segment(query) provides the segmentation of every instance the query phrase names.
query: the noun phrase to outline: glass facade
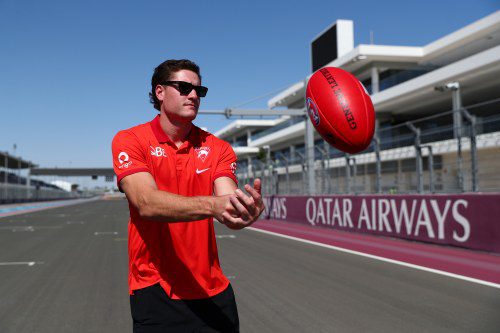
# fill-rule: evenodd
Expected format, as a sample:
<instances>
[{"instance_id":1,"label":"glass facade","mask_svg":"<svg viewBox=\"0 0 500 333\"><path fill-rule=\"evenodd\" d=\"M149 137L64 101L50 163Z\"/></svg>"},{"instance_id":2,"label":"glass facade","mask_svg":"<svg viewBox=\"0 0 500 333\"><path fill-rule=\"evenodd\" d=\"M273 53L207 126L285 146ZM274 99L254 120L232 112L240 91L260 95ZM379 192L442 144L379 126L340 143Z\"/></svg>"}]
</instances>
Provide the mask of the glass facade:
<instances>
[{"instance_id":1,"label":"glass facade","mask_svg":"<svg viewBox=\"0 0 500 333\"><path fill-rule=\"evenodd\" d=\"M283 129L291 126L300 122L304 120L304 118L302 117L293 117L275 126L262 131L254 134L251 137L252 141L258 139L276 132Z\"/></svg>"},{"instance_id":2,"label":"glass facade","mask_svg":"<svg viewBox=\"0 0 500 333\"><path fill-rule=\"evenodd\" d=\"M379 73L379 92L384 90L405 82L430 72L440 67L435 65L431 66L421 66L413 68L407 69L390 69ZM365 87L370 95L373 95L373 90L371 78L369 78L361 82Z\"/></svg>"}]
</instances>

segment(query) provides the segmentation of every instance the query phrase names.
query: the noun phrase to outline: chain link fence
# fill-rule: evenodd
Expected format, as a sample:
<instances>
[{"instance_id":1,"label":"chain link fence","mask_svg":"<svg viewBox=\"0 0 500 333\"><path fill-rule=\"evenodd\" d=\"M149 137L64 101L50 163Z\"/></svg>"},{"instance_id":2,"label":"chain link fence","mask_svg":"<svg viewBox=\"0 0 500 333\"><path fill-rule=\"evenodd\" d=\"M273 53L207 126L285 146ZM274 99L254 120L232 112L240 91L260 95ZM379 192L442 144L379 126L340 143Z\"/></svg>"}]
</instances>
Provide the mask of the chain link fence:
<instances>
[{"instance_id":1,"label":"chain link fence","mask_svg":"<svg viewBox=\"0 0 500 333\"><path fill-rule=\"evenodd\" d=\"M500 99L468 106L459 110L450 111L392 125L383 125L378 128L370 146L361 154L349 155L332 148L321 139L315 141L314 151L315 161L314 166L315 194L428 193L500 192ZM257 177L262 179L264 193L271 194L290 195L307 194L310 187L308 183L307 157L308 153L303 146L277 151L267 150L267 155L260 158L253 158L250 165L241 162L238 171L238 178L246 183Z\"/></svg>"}]
</instances>

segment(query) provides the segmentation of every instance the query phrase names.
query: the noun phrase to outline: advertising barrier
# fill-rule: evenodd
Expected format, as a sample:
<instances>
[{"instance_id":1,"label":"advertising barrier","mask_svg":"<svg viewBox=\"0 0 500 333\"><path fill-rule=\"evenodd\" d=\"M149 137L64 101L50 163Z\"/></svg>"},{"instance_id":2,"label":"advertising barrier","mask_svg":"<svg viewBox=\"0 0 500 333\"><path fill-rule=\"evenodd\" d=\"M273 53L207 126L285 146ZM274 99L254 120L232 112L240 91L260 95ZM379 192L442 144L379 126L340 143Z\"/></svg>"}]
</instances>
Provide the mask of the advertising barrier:
<instances>
[{"instance_id":1,"label":"advertising barrier","mask_svg":"<svg viewBox=\"0 0 500 333\"><path fill-rule=\"evenodd\" d=\"M347 231L373 234L433 243L457 246L472 249L500 253L500 194L445 194L441 195L376 195L350 196L346 195L316 196L273 196L265 197L266 208L261 219L280 220L297 223L307 224L315 228L328 228Z\"/></svg>"}]
</instances>

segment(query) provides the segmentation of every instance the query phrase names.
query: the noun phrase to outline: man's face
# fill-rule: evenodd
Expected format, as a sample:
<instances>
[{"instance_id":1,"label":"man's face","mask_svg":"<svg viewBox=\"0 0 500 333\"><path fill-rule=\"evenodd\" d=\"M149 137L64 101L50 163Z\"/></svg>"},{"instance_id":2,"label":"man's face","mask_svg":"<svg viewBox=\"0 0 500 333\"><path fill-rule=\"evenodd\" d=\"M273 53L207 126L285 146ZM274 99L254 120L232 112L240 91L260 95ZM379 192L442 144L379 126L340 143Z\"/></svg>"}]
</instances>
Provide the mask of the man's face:
<instances>
[{"instance_id":1,"label":"man's face","mask_svg":"<svg viewBox=\"0 0 500 333\"><path fill-rule=\"evenodd\" d=\"M156 94L161 103L161 110L169 116L182 121L190 121L194 120L198 112L200 102L200 98L194 89L189 94L184 96L177 90L175 85L167 85L163 86L159 85L156 88ZM201 84L200 80L197 74L189 70L180 70L180 71L173 73L169 79L169 81L183 81L191 83L193 85L197 86Z\"/></svg>"}]
</instances>

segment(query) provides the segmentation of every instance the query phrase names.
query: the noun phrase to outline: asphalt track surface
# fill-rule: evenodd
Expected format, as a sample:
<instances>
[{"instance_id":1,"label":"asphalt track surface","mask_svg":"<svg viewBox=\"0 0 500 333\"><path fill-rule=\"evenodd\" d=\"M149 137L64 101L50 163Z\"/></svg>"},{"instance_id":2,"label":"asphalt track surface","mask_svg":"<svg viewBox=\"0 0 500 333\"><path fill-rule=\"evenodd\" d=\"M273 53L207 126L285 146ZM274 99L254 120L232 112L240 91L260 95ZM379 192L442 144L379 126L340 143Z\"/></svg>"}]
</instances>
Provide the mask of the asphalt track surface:
<instances>
[{"instance_id":1,"label":"asphalt track surface","mask_svg":"<svg viewBox=\"0 0 500 333\"><path fill-rule=\"evenodd\" d=\"M242 332L500 332L500 289L338 251L250 230L233 231L216 224L220 257L225 274L230 278L236 293ZM125 200L107 201L103 200L0 218L0 332L132 332L127 286L127 230L128 208Z\"/></svg>"}]
</instances>

